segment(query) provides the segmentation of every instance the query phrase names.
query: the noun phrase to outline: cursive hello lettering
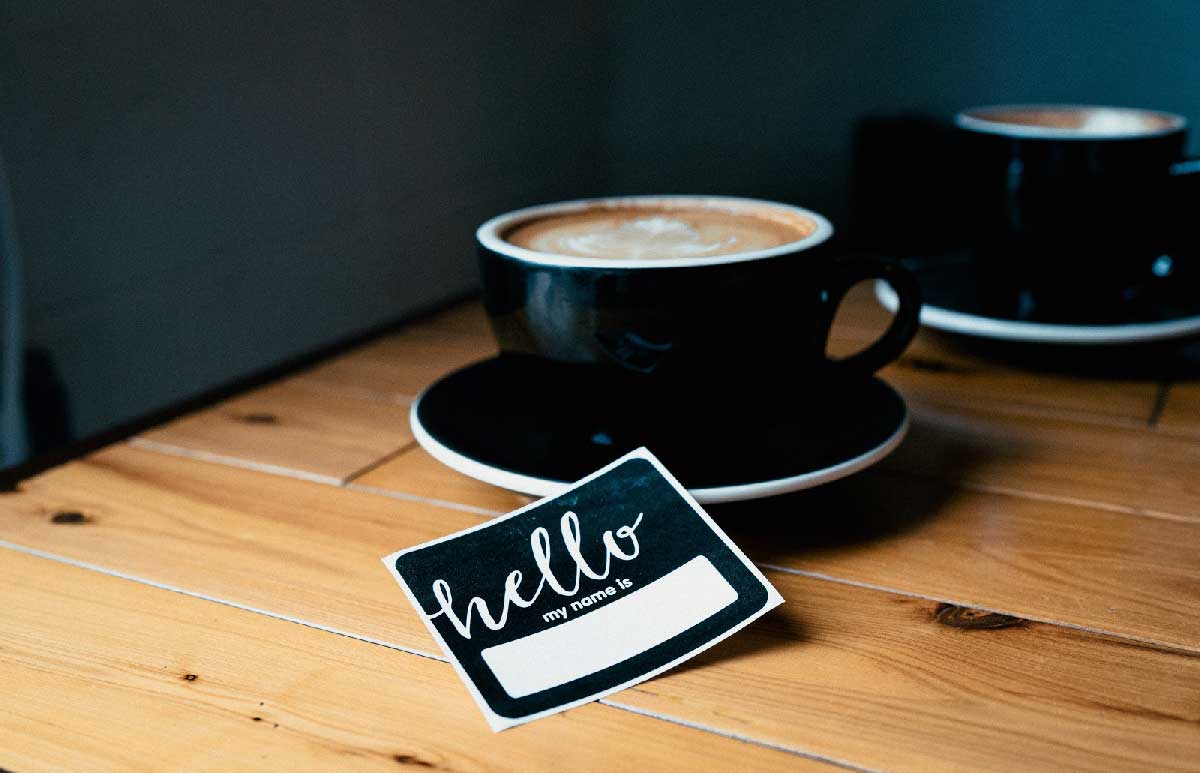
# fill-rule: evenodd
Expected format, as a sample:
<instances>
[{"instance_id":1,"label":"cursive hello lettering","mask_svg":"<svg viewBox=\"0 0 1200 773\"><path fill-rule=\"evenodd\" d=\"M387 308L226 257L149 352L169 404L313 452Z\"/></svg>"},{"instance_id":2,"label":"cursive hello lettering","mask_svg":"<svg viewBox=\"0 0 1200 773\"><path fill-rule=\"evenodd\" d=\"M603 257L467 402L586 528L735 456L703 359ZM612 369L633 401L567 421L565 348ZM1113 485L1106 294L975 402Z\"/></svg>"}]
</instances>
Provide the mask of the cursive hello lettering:
<instances>
[{"instance_id":1,"label":"cursive hello lettering","mask_svg":"<svg viewBox=\"0 0 1200 773\"><path fill-rule=\"evenodd\" d=\"M531 552L541 578L529 597L521 595L520 587L525 577L520 570L512 570L505 579L499 617L494 616L483 599L476 595L467 602L464 614L460 617L453 609L453 596L448 582L439 578L432 583L432 591L439 605L439 611L429 615L429 620L444 615L463 638L471 638L472 618L476 615L489 630L500 630L506 625L511 607L527 608L533 605L547 586L560 595L570 598L578 593L584 576L593 580L606 579L610 573L614 557L622 561L631 561L640 554L640 546L635 533L644 515L640 512L633 524L605 531L601 538L605 553L603 569L599 571L587 562L580 549L582 539L578 516L572 511L567 511L560 520L560 535L566 551L575 565L574 578L565 584L550 569L551 539L548 530L543 527L536 527L530 535ZM618 544L618 539L626 543L624 547Z\"/></svg>"}]
</instances>

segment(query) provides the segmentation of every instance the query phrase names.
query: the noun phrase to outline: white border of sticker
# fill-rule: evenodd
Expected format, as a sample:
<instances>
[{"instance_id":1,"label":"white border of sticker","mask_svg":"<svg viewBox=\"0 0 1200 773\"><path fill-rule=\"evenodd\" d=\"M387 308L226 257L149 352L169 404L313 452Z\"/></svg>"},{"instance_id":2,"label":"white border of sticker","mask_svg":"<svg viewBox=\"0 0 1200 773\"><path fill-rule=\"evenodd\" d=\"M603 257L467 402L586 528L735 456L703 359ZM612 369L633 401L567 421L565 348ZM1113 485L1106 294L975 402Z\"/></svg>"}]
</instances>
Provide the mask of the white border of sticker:
<instances>
[{"instance_id":1,"label":"white border of sticker","mask_svg":"<svg viewBox=\"0 0 1200 773\"><path fill-rule=\"evenodd\" d=\"M783 598L763 574L716 524L695 499L674 477L648 449L644 447L632 451L554 495L546 497L507 514L440 538L397 551L381 559L389 572L398 583L436 641L464 683L492 729L496 732L592 702L649 679L668 670L717 644L784 602ZM520 718L503 717L492 711L454 654L424 611L410 588L395 567L396 559L403 555L491 527L541 505L585 484L634 458L649 461L701 519L738 558L746 569L765 586L769 594L763 607L726 632L666 664L621 684L575 701Z\"/></svg>"}]
</instances>

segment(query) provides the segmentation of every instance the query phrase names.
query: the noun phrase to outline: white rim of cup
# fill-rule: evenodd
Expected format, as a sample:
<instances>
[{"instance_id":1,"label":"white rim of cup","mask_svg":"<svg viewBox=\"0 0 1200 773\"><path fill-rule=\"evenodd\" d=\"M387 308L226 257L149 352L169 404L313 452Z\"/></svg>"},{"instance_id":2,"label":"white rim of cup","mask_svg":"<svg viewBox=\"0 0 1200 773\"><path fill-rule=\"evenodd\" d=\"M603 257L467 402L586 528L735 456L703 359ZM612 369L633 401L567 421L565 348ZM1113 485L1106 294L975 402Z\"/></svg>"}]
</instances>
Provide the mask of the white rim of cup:
<instances>
[{"instance_id":1,"label":"white rim of cup","mask_svg":"<svg viewBox=\"0 0 1200 773\"><path fill-rule=\"evenodd\" d=\"M809 249L830 239L834 228L826 218L810 210L773 201L741 197L679 194L675 195L637 195L580 199L534 206L502 214L483 223L476 232L476 238L481 245L497 253L529 263L554 267L608 269L652 269L709 266L752 261ZM766 249L711 256L650 259L578 257L535 251L504 241L499 235L520 221L557 213L577 211L596 206L618 206L629 203L651 206L670 206L673 202L695 207L721 209L721 203L738 205L739 209L758 206L787 211L811 220L816 229L804 238Z\"/></svg>"},{"instance_id":2,"label":"white rim of cup","mask_svg":"<svg viewBox=\"0 0 1200 773\"><path fill-rule=\"evenodd\" d=\"M1159 136L1173 133L1187 127L1187 121L1184 116L1163 111L1118 106L1062 103L1023 103L1019 104L991 105L968 108L957 113L954 120L958 128L983 133L1022 138L1080 140L1106 140L1135 139ZM988 113L1031 110L1106 110L1165 118L1171 120L1171 125L1164 128L1135 132L1089 131L1052 127L1034 126L991 120L985 117Z\"/></svg>"}]
</instances>

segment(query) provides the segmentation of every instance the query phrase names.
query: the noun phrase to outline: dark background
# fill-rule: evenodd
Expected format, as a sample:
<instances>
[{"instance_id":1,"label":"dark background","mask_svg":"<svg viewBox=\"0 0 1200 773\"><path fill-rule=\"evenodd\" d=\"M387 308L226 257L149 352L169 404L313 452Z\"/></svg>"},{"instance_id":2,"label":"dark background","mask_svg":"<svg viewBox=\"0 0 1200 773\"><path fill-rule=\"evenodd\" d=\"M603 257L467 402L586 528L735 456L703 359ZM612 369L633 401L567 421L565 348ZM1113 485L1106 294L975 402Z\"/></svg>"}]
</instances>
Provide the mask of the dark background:
<instances>
[{"instance_id":1,"label":"dark background","mask_svg":"<svg viewBox=\"0 0 1200 773\"><path fill-rule=\"evenodd\" d=\"M33 429L57 440L86 437L469 293L475 286L473 227L492 213L541 201L608 193L727 193L773 198L813 207L876 243L882 238L851 210L865 183L896 198L906 228L937 232L946 216L937 188L919 173L937 143L884 145L889 164L861 164L863 128L925 118L944 122L960 107L997 102L1070 101L1151 107L1200 119L1200 2L1040 1L715 3L563 0L497 4L348 1L218 4L172 1L95 4L10 0L0 7L0 146L7 167L24 270L24 344L37 355L29 378L35 399L51 405Z\"/></svg>"}]
</instances>

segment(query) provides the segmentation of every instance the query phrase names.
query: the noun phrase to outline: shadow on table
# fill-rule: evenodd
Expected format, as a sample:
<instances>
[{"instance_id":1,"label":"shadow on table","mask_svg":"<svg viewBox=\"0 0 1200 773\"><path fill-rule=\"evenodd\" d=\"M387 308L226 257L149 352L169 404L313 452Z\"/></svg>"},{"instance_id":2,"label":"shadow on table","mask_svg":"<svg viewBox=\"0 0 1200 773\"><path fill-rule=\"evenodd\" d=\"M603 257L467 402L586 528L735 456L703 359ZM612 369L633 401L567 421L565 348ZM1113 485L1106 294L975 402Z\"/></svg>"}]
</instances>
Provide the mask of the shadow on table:
<instances>
[{"instance_id":1,"label":"shadow on table","mask_svg":"<svg viewBox=\"0 0 1200 773\"><path fill-rule=\"evenodd\" d=\"M812 637L809 627L787 604L773 610L752 625L677 666L667 673L675 674L703 668L714 664L727 663L746 657L751 657L776 649L786 649L798 643L804 643ZM652 681L643 691L653 693Z\"/></svg>"},{"instance_id":2,"label":"shadow on table","mask_svg":"<svg viewBox=\"0 0 1200 773\"><path fill-rule=\"evenodd\" d=\"M708 512L756 562L802 568L805 553L835 551L889 539L917 530L942 513L943 505L957 493L954 483L969 476L970 469L983 465L997 453L1013 453L1015 448L998 449L925 418L917 417L896 456L923 458L921 466L928 474L913 474L889 463L822 486L778 497L708 506Z\"/></svg>"},{"instance_id":3,"label":"shadow on table","mask_svg":"<svg viewBox=\"0 0 1200 773\"><path fill-rule=\"evenodd\" d=\"M760 500L709 506L705 509L757 564L803 569L806 555L856 549L914 532L937 518L948 500L957 494L952 481L975 465L981 464L992 451L987 445L964 442L961 436L926 420L915 420L902 448L911 453L937 455L940 473L948 479L875 468L811 490ZM761 621L673 670L674 673L749 656L810 639L812 628L787 605L766 615Z\"/></svg>"},{"instance_id":4,"label":"shadow on table","mask_svg":"<svg viewBox=\"0 0 1200 773\"><path fill-rule=\"evenodd\" d=\"M816 489L764 500L709 507L710 514L756 562L799 567L806 553L853 547L894 537L916 529L937 515L950 489L945 484L905 474L881 471L867 471Z\"/></svg>"}]
</instances>

